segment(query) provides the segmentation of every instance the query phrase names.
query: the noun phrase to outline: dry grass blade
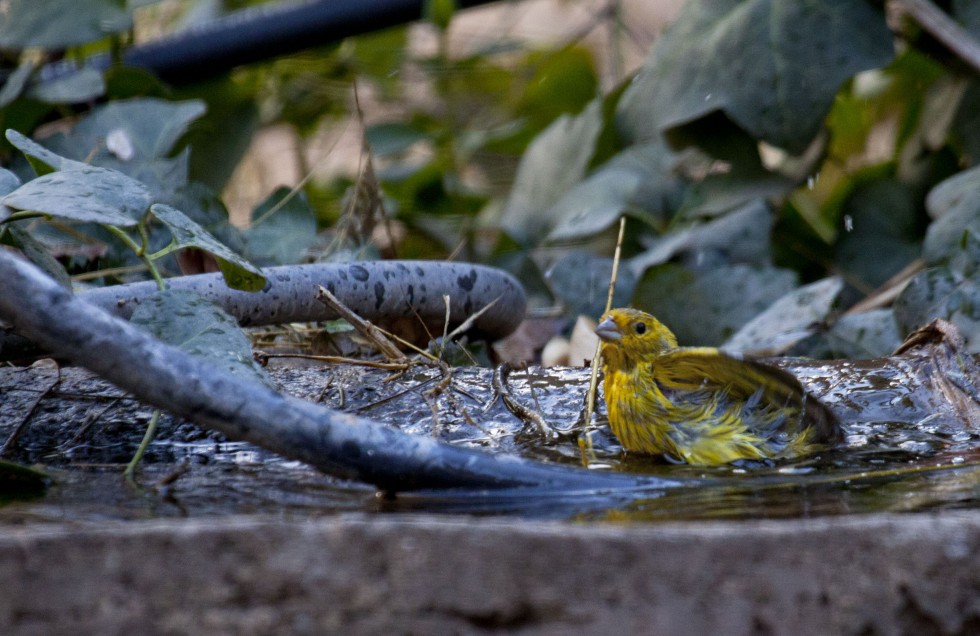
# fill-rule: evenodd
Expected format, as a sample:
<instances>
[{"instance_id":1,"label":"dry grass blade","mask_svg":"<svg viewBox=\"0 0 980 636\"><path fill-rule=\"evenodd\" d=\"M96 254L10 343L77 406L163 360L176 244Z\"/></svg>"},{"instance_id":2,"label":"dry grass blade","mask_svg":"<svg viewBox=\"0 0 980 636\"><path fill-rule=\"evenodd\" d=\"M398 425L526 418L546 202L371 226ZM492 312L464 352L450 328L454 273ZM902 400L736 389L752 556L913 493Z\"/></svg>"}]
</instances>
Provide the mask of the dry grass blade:
<instances>
[{"instance_id":1,"label":"dry grass blade","mask_svg":"<svg viewBox=\"0 0 980 636\"><path fill-rule=\"evenodd\" d=\"M476 312L472 314L462 323L451 332L445 336L446 339L451 340L470 329L478 318L492 307L499 301L500 297L499 296Z\"/></svg>"},{"instance_id":2,"label":"dry grass blade","mask_svg":"<svg viewBox=\"0 0 980 636\"><path fill-rule=\"evenodd\" d=\"M598 379L598 372L601 342L597 344L591 364L590 380L589 389L586 396L586 402L582 422L587 427L591 424L593 412L594 412ZM626 217L621 217L618 235L615 249L612 270L604 313L608 312L611 308L618 274L618 270L625 229Z\"/></svg>"},{"instance_id":3,"label":"dry grass blade","mask_svg":"<svg viewBox=\"0 0 980 636\"><path fill-rule=\"evenodd\" d=\"M337 312L344 319L348 322L364 337L371 341L390 362L406 362L406 357L396 345L378 328L358 315L344 304L328 290L319 285L315 296L316 300L325 304Z\"/></svg>"},{"instance_id":4,"label":"dry grass blade","mask_svg":"<svg viewBox=\"0 0 980 636\"><path fill-rule=\"evenodd\" d=\"M363 360L339 356L311 354L297 353L273 353L259 352L254 355L259 362L264 365L270 359L276 358L287 359L301 359L312 360L334 364L342 364L355 365L394 371L405 371L412 363L406 360L402 362L393 361L389 362L383 362L368 360Z\"/></svg>"}]
</instances>

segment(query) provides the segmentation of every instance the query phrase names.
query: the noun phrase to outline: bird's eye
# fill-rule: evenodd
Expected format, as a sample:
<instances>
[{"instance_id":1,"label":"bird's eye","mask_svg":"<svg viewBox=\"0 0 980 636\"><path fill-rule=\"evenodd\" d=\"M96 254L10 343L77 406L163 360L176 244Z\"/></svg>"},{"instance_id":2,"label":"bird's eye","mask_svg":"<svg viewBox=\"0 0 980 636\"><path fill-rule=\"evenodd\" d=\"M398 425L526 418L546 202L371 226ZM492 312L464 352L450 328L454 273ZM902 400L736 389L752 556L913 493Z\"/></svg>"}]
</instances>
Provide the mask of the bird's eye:
<instances>
[{"instance_id":1,"label":"bird's eye","mask_svg":"<svg viewBox=\"0 0 980 636\"><path fill-rule=\"evenodd\" d=\"M639 322L634 325L634 329L637 334L640 335L644 334L646 332L647 326L644 322Z\"/></svg>"}]
</instances>

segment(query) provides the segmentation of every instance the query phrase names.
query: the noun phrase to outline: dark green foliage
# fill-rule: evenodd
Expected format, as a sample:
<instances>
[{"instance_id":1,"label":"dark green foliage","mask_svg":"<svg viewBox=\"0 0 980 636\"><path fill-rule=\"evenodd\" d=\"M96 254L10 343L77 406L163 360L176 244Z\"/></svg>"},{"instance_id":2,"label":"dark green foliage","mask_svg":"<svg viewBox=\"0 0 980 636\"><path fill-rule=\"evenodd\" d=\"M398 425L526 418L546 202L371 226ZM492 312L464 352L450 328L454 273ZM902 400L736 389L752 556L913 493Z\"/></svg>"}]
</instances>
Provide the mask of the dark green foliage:
<instances>
[{"instance_id":1,"label":"dark green foliage","mask_svg":"<svg viewBox=\"0 0 980 636\"><path fill-rule=\"evenodd\" d=\"M395 220L406 235L393 249L401 257L460 258L500 264L521 277L537 305L560 305L568 316L602 311L617 220L629 217L616 304L632 303L659 316L688 344L730 344L811 355L878 356L931 317L947 317L963 328L971 351L980 350L974 331L980 296L970 246L980 228L980 189L975 164L980 155L978 78L909 24L899 32L909 38L898 46L877 1L692 0L654 45L642 69L602 96L594 54L575 40L544 50L501 37L486 47L450 55L449 36L458 13L455 1L432 0L425 7L438 45L427 54L412 53L407 28L394 28L238 70L225 77L175 91L141 71L114 66L104 73L85 67L52 83L38 83L34 61L3 60L8 80L0 90L0 126L12 129L7 147L0 224L16 213L0 240L40 256L47 249L74 273L138 264L144 258L99 223L130 228L126 237L171 272L170 251L192 245L214 254L231 281L248 289L260 288L263 278L235 252L264 265L306 259L318 233L364 214L372 224ZM350 114L351 86L357 83L362 108L384 108L381 122L368 111L363 162L372 158L376 177L365 182L307 183L303 193L280 188L254 211L249 231L231 227L219 196L260 124L286 121L306 139ZM29 45L79 55L125 46L133 3L99 0L72 3L70 21L63 0L40 5L14 0L0 31L0 45L14 50ZM927 267L889 308L860 313L846 311L921 256ZM371 257L382 253L365 236L347 237L329 258ZM953 0L946 9L979 38L980 16L973 3ZM73 126L35 143L28 136L38 123L71 114ZM92 107L66 106L98 98L106 103ZM360 208L365 191L375 198L369 210Z\"/></svg>"}]
</instances>

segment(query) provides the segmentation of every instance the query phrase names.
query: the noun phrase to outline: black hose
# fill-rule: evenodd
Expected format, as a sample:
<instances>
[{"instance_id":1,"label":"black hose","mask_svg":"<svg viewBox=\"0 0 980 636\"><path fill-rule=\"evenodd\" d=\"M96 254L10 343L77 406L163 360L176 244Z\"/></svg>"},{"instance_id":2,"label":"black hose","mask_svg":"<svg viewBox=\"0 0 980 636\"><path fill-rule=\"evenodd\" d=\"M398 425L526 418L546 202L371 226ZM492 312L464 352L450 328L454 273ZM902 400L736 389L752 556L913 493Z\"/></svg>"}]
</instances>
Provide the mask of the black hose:
<instances>
[{"instance_id":1,"label":"black hose","mask_svg":"<svg viewBox=\"0 0 980 636\"><path fill-rule=\"evenodd\" d=\"M301 2L257 6L190 27L183 31L152 42L129 48L121 55L124 65L145 68L170 84L182 85L216 77L238 66L261 61L338 41L346 38L411 22L423 18L424 0L309 0ZM41 69L39 76L41 82L52 80L78 70L75 62L67 61L49 65ZM109 55L97 55L88 59L85 64L104 70L112 64ZM488 3L494 0L457 0L457 7L464 8Z\"/></svg>"}]
</instances>

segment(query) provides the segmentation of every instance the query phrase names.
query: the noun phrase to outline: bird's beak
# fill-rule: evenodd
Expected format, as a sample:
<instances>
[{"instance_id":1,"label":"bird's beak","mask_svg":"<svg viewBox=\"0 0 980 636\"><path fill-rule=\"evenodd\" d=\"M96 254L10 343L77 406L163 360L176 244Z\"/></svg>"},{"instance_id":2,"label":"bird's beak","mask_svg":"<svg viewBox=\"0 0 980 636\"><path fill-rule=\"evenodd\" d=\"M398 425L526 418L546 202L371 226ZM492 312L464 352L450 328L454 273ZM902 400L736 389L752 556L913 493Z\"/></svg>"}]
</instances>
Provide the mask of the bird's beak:
<instances>
[{"instance_id":1,"label":"bird's beak","mask_svg":"<svg viewBox=\"0 0 980 636\"><path fill-rule=\"evenodd\" d=\"M617 324L610 318L606 318L598 324L594 331L595 334L602 340L606 342L619 342L622 338L622 334Z\"/></svg>"}]
</instances>

